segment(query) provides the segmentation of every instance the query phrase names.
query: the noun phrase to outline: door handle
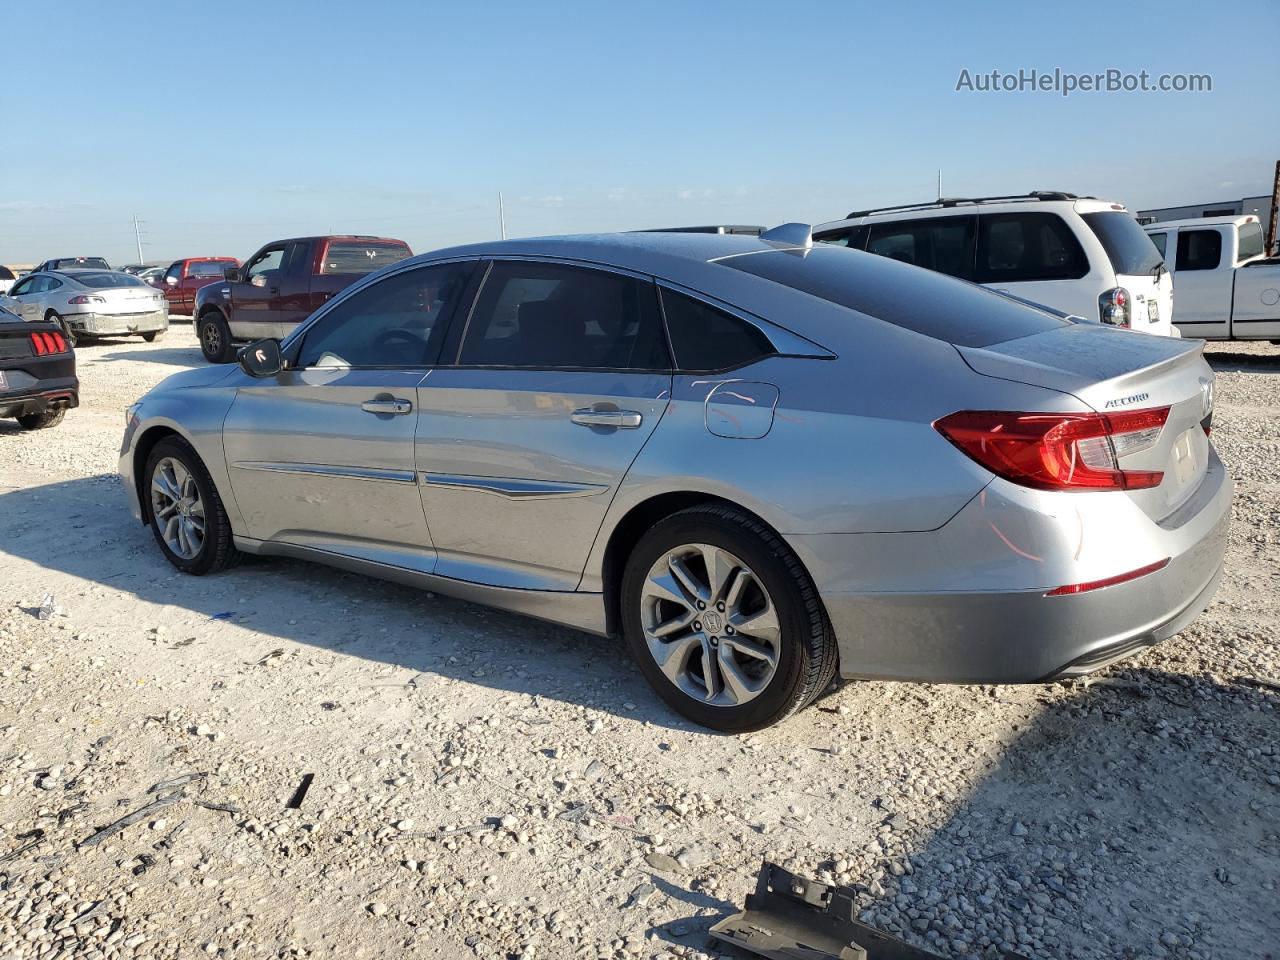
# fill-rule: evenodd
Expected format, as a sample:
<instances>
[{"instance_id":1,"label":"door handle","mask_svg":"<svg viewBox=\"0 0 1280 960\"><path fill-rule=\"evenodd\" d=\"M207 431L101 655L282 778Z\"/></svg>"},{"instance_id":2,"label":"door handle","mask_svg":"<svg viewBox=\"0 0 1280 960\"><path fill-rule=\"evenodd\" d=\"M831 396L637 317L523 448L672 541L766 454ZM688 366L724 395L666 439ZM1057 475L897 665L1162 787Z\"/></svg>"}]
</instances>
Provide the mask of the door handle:
<instances>
[{"instance_id":1,"label":"door handle","mask_svg":"<svg viewBox=\"0 0 1280 960\"><path fill-rule=\"evenodd\" d=\"M604 410L592 408L583 408L573 412L570 419L574 424L591 427L610 427L622 429L635 429L641 426L643 419L642 414L636 411L624 410Z\"/></svg>"},{"instance_id":2,"label":"door handle","mask_svg":"<svg viewBox=\"0 0 1280 960\"><path fill-rule=\"evenodd\" d=\"M376 414L404 415L410 413L412 409L411 401L399 398L384 398L366 401L361 404L361 409L365 412Z\"/></svg>"}]
</instances>

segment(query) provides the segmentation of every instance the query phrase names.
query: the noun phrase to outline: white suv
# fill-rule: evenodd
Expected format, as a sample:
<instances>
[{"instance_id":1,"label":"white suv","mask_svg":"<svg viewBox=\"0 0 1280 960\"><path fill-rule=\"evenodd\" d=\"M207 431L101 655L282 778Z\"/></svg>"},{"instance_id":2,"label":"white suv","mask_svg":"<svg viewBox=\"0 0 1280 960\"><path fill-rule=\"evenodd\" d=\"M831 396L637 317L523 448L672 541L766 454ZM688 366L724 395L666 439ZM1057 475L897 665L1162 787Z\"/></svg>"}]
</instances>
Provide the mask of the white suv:
<instances>
[{"instance_id":1,"label":"white suv","mask_svg":"<svg viewBox=\"0 0 1280 960\"><path fill-rule=\"evenodd\" d=\"M1123 205L1061 192L1034 192L1026 195L963 199L942 199L935 202L852 212L844 219L823 224L814 229L814 240L840 244L946 273L1081 318L1167 336L1181 336L1172 324L1173 284L1158 250Z\"/></svg>"}]
</instances>

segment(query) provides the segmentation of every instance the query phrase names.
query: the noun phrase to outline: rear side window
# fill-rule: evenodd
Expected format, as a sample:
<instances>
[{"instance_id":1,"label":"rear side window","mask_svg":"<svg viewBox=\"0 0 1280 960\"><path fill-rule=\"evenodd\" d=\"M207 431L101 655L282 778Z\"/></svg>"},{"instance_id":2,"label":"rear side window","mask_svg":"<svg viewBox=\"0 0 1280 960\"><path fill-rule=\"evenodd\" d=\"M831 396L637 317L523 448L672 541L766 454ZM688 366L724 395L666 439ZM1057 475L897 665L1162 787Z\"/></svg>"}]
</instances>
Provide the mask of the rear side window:
<instances>
[{"instance_id":1,"label":"rear side window","mask_svg":"<svg viewBox=\"0 0 1280 960\"><path fill-rule=\"evenodd\" d=\"M1129 213L1121 211L1103 211L1081 214L1082 218L1101 243L1115 272L1122 275L1141 276L1151 275L1163 259L1163 254L1153 244L1151 238Z\"/></svg>"},{"instance_id":2,"label":"rear side window","mask_svg":"<svg viewBox=\"0 0 1280 960\"><path fill-rule=\"evenodd\" d=\"M1077 279L1088 273L1088 262L1078 241L1061 217L1050 213L985 214L979 217L977 282L995 284L1070 279Z\"/></svg>"},{"instance_id":3,"label":"rear side window","mask_svg":"<svg viewBox=\"0 0 1280 960\"><path fill-rule=\"evenodd\" d=\"M1182 229L1178 231L1177 242L1176 271L1210 270L1217 268L1221 261L1222 244L1221 235L1217 230L1190 230Z\"/></svg>"},{"instance_id":4,"label":"rear side window","mask_svg":"<svg viewBox=\"0 0 1280 960\"><path fill-rule=\"evenodd\" d=\"M206 277L221 278L224 274L224 269L235 264L231 261L199 261L188 264L187 277Z\"/></svg>"},{"instance_id":5,"label":"rear side window","mask_svg":"<svg viewBox=\"0 0 1280 960\"><path fill-rule=\"evenodd\" d=\"M664 288L661 292L663 308L677 367L686 371L718 371L738 367L774 354L775 349L763 332L748 322L694 298Z\"/></svg>"},{"instance_id":6,"label":"rear side window","mask_svg":"<svg viewBox=\"0 0 1280 960\"><path fill-rule=\"evenodd\" d=\"M866 250L872 253L965 279L972 279L974 262L974 217L961 216L872 224Z\"/></svg>"},{"instance_id":7,"label":"rear side window","mask_svg":"<svg viewBox=\"0 0 1280 960\"><path fill-rule=\"evenodd\" d=\"M923 270L854 251L819 244L809 251L775 251L730 257L715 263L761 277L909 330L962 346L979 347L1064 327L1068 323L1042 311L1015 302L993 292L932 271Z\"/></svg>"},{"instance_id":8,"label":"rear side window","mask_svg":"<svg viewBox=\"0 0 1280 960\"><path fill-rule=\"evenodd\" d=\"M320 270L320 274L365 274L412 257L411 251L405 244L370 241L346 240L336 240L328 242Z\"/></svg>"},{"instance_id":9,"label":"rear side window","mask_svg":"<svg viewBox=\"0 0 1280 960\"><path fill-rule=\"evenodd\" d=\"M1263 254L1265 247L1262 229L1259 223L1248 223L1238 227L1238 262Z\"/></svg>"},{"instance_id":10,"label":"rear side window","mask_svg":"<svg viewBox=\"0 0 1280 960\"><path fill-rule=\"evenodd\" d=\"M670 370L654 285L649 282L601 270L537 262L497 261L492 264L463 337L458 358L459 365L533 368Z\"/></svg>"},{"instance_id":11,"label":"rear side window","mask_svg":"<svg viewBox=\"0 0 1280 960\"><path fill-rule=\"evenodd\" d=\"M1152 233L1148 235L1152 243L1162 259L1166 259L1167 233L1163 232L1158 233Z\"/></svg>"},{"instance_id":12,"label":"rear side window","mask_svg":"<svg viewBox=\"0 0 1280 960\"><path fill-rule=\"evenodd\" d=\"M444 329L444 319L460 299L473 263L461 263L419 267L385 278L356 293L334 307L305 332L298 366L305 367L420 367L434 363Z\"/></svg>"}]
</instances>

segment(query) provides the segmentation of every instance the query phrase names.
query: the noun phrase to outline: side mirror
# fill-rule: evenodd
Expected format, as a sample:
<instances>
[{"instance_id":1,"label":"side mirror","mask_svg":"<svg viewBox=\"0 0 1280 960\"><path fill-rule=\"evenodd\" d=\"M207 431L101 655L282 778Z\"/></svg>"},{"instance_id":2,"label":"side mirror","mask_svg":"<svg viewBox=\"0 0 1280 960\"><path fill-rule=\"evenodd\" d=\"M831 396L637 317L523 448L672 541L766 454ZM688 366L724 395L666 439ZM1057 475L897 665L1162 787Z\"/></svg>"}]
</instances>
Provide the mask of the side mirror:
<instances>
[{"instance_id":1,"label":"side mirror","mask_svg":"<svg viewBox=\"0 0 1280 960\"><path fill-rule=\"evenodd\" d=\"M225 267L223 273L224 277L227 281L234 282L241 282L240 268L236 267Z\"/></svg>"},{"instance_id":2,"label":"side mirror","mask_svg":"<svg viewBox=\"0 0 1280 960\"><path fill-rule=\"evenodd\" d=\"M283 370L283 363L279 341L274 339L262 339L249 344L240 351L239 362L242 369L252 377L261 379L275 376Z\"/></svg>"},{"instance_id":3,"label":"side mirror","mask_svg":"<svg viewBox=\"0 0 1280 960\"><path fill-rule=\"evenodd\" d=\"M176 286L179 282L177 277L171 275L167 275L163 278L166 285L172 286Z\"/></svg>"}]
</instances>

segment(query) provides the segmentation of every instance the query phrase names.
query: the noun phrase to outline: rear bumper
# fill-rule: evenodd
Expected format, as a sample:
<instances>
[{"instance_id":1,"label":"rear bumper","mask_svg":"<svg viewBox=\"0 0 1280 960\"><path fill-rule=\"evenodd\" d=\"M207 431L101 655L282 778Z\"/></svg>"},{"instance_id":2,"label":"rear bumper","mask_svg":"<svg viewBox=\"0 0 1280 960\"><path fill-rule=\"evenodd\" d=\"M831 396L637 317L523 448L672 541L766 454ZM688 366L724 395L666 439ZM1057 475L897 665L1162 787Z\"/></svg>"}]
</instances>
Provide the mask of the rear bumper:
<instances>
[{"instance_id":1,"label":"rear bumper","mask_svg":"<svg viewBox=\"0 0 1280 960\"><path fill-rule=\"evenodd\" d=\"M1100 579L1098 570L1071 572L1072 553L1057 563L1032 549L1069 547L1071 543L1053 544L1048 536L1037 544L997 531L1003 544L1020 551L1019 563L1048 578L1034 589L930 590L867 593L837 589L848 580L822 582L831 569L831 545L808 542L833 538L799 538L798 551L815 576L839 643L841 676L955 683L1020 683L1088 674L1179 632L1211 602L1221 576L1230 519L1232 483L1217 456L1192 500L1159 525L1143 517L1133 523L1144 535L1139 556L1126 529L1116 529L1111 517L1100 518L1097 536L1112 538L1115 556L1109 576L1169 557L1165 568L1135 580L1077 594L1047 597L1049 588ZM984 522L993 515L992 505L979 506L975 499L952 523L930 534L895 535L916 538L917 567L931 578L948 564L968 564L955 577L985 577L1004 560L999 554L984 555L983 529L965 519L976 511ZM861 568L882 559L888 568L910 559L886 553L860 564ZM1081 543L1089 522L1076 517L1053 517L1081 525ZM959 521L959 544L946 530Z\"/></svg>"},{"instance_id":2,"label":"rear bumper","mask_svg":"<svg viewBox=\"0 0 1280 960\"><path fill-rule=\"evenodd\" d=\"M120 315L89 313L69 314L64 318L73 332L89 336L142 334L167 330L169 325L167 310L158 310L145 313Z\"/></svg>"},{"instance_id":3,"label":"rear bumper","mask_svg":"<svg viewBox=\"0 0 1280 960\"><path fill-rule=\"evenodd\" d=\"M0 394L0 418L9 418L41 413L50 407L62 405L71 408L78 407L78 386L73 378L72 383L43 388L37 392L27 392L19 394Z\"/></svg>"}]
</instances>

